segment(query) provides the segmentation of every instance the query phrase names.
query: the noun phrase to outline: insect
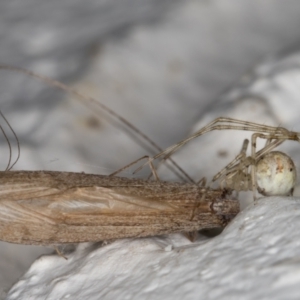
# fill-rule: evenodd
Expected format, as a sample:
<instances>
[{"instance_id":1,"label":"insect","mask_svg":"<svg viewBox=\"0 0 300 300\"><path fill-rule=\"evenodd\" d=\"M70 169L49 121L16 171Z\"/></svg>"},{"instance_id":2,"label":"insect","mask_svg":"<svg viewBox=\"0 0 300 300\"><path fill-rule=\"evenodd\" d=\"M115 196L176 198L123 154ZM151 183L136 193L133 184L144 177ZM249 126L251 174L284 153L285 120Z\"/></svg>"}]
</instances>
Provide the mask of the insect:
<instances>
[{"instance_id":1,"label":"insect","mask_svg":"<svg viewBox=\"0 0 300 300\"><path fill-rule=\"evenodd\" d=\"M212 181L221 180L221 185L226 188L232 189L236 191L248 190L252 189L254 200L256 199L256 190L265 195L292 195L296 180L296 168L291 158L282 152L272 150L287 140L300 141L300 133L287 130L286 128L269 126L241 120L220 117L214 120L204 127L189 137L159 153L150 159L149 162L159 158L166 160L175 152L184 145L195 138L214 130L234 130L253 131L251 139L251 155L247 157L246 153L249 142L249 140L244 141L241 152L237 157L218 173L214 176ZM266 145L258 151L256 151L257 138L266 139ZM249 174L248 168L251 169Z\"/></svg>"},{"instance_id":2,"label":"insect","mask_svg":"<svg viewBox=\"0 0 300 300\"><path fill-rule=\"evenodd\" d=\"M0 240L14 243L45 245L52 245L66 243L93 242L128 237L141 237L165 234L176 232L190 232L206 228L224 227L239 211L238 201L228 195L221 189L214 190L198 186L194 184L151 181L78 173L35 171L12 171L0 173Z\"/></svg>"},{"instance_id":3,"label":"insect","mask_svg":"<svg viewBox=\"0 0 300 300\"><path fill-rule=\"evenodd\" d=\"M157 181L148 181L109 176L78 173L39 171L9 171L16 162L10 166L10 161L6 171L0 173L0 240L15 243L43 245L51 245L67 243L92 242L121 238L150 236L178 232L190 232L206 228L224 227L239 211L239 202L224 189L215 189L190 183L177 183ZM48 82L49 79L22 69L1 66L0 68L20 71ZM54 81L54 85L63 89L67 89L61 83ZM81 93L75 92L82 99Z\"/></svg>"}]
</instances>

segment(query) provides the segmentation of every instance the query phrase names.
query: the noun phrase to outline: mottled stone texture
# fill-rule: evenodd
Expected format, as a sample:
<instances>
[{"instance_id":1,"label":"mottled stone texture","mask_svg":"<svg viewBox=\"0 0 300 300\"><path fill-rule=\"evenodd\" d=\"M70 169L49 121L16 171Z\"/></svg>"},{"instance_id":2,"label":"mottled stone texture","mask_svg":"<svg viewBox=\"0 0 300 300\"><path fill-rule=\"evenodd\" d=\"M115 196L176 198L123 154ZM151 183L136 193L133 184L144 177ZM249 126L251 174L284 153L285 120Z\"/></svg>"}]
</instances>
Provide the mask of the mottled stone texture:
<instances>
[{"instance_id":1,"label":"mottled stone texture","mask_svg":"<svg viewBox=\"0 0 300 300\"><path fill-rule=\"evenodd\" d=\"M170 145L185 137L193 127L198 128L220 115L281 126L300 131L299 116L299 56L297 52L300 39L300 1L264 1L256 0L194 1L114 0L109 1L33 0L12 0L0 2L0 63L17 65L67 82L86 93L94 96L128 119L163 147ZM1 108L18 135L21 143L21 159L14 169L79 171L108 174L148 152L136 144L123 127L113 127L102 115L96 120L90 111L77 104L71 96L64 100L65 95L22 75L0 71L0 94ZM121 241L116 244L116 253L111 254L110 277L105 273L98 277L104 265L101 260L89 260L95 253L89 250L82 255L74 254L82 266L96 267L94 285L82 274L90 274L92 269L84 269L79 281L68 281L72 287L81 288L80 282L89 285L83 291L93 294L92 286L97 286L106 277L104 294L110 299L119 287L126 286L126 294L120 287L120 295L132 298L134 291L139 290L150 299L176 292L181 289L190 299L199 295L193 284L204 276L204 284L197 287L202 291L210 289L203 299L214 299L233 294L226 293L232 286L239 300L245 287L250 299L266 296L258 293L271 286L269 281L260 280L264 272L275 274L272 268L260 267L260 255L265 251L259 250L254 260L247 247L255 241L245 233L241 241L239 235L232 236L226 247L228 256L224 261L224 266L236 265L247 269L246 280L238 270L231 277L227 271L221 279L217 274L222 267L213 267L220 254L215 252L215 243L228 243L224 235L206 244L204 253L201 246L180 261L181 252L171 252L165 265L163 259L149 267L152 271L141 276L142 263L154 261L152 251L161 253L161 248L152 245L152 240L130 241ZM205 136L175 156L180 164L196 179L213 176L239 152L245 133L226 134L222 132ZM44 249L18 246L1 242L0 251L0 291L3 295ZM286 291L288 285L300 285L296 263L295 271L288 272L288 282L283 279L287 267L298 260L292 255L298 246L290 242L291 255L282 258L282 264L274 260L280 290L269 298L275 299ZM59 270L49 269L49 258L40 260L34 265L32 271L37 276L30 282L37 290L46 291L40 283L45 273L57 279L67 268L60 257L51 257ZM266 219L266 224L257 223L260 217L248 223L253 227L252 237L258 236L263 228L269 229L267 239L284 240L291 231L282 230L274 237L277 219ZM7 147L3 137L0 141L1 171L5 168L8 156ZM55 287L67 291L63 280L58 279L46 292L57 298ZM287 143L287 151L297 164L299 144ZM143 260L130 252L135 243L150 244L149 250L139 247ZM286 248L280 242L277 248L268 248L267 253L275 258ZM256 282L260 284L255 295L248 291ZM282 212L278 212L282 225L289 224ZM126 272L136 274L134 280L125 279ZM113 277L120 271L125 280L119 281ZM163 171L160 176L165 179L174 178ZM74 290L69 292L72 299L78 294ZM230 250L238 244L240 252ZM122 257L124 243L128 250ZM119 268L120 263L115 258L120 259L125 268ZM15 289L22 291L21 282ZM19 292L11 292L12 299ZM72 266L72 259L65 264ZM286 55L294 51L295 55Z\"/></svg>"}]
</instances>

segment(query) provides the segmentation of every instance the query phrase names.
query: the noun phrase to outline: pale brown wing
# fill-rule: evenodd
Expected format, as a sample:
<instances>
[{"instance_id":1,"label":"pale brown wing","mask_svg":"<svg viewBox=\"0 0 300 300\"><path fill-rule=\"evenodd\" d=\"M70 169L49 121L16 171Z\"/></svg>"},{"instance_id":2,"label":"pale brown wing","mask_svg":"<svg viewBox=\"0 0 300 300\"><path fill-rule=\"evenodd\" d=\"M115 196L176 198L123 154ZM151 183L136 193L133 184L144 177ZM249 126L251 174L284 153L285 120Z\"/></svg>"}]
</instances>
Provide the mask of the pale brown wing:
<instances>
[{"instance_id":1,"label":"pale brown wing","mask_svg":"<svg viewBox=\"0 0 300 300\"><path fill-rule=\"evenodd\" d=\"M36 187L35 185L25 184L23 186L19 186L17 190L13 187L8 185L1 187L0 196L0 220L20 222L45 222L54 223L63 217L81 216L85 217L89 215L114 214L125 214L131 212L147 212L161 210L167 211L170 210L176 210L176 206L158 200L142 198L128 195L123 195L110 188L100 187L84 187L67 189L62 191L58 189L45 187Z\"/></svg>"},{"instance_id":2,"label":"pale brown wing","mask_svg":"<svg viewBox=\"0 0 300 300\"><path fill-rule=\"evenodd\" d=\"M120 194L112 189L103 187L87 187L73 188L63 191L58 189L45 187L45 188L27 185L22 188L18 186L18 191L12 190L7 185L0 193L0 239L9 242L27 244L39 244L43 245L65 243L74 243L88 241L97 241L108 239L154 235L172 232L169 222L170 217L168 213L177 211L177 215L182 215L181 211L169 203L152 199ZM178 219L174 218L173 231L181 231L182 224L177 225Z\"/></svg>"}]
</instances>

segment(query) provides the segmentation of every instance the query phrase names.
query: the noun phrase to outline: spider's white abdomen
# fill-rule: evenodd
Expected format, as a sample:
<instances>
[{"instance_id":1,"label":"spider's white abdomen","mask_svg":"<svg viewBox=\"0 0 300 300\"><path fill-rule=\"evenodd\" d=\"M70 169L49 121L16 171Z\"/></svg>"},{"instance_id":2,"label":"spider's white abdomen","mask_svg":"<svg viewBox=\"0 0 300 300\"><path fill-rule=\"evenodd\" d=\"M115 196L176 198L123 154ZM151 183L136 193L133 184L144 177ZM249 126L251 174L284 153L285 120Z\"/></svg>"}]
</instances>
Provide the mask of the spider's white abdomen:
<instances>
[{"instance_id":1,"label":"spider's white abdomen","mask_svg":"<svg viewBox=\"0 0 300 300\"><path fill-rule=\"evenodd\" d=\"M288 195L292 195L294 187L296 183L296 169L294 163L290 157L284 153L277 151L273 151L263 156L256 164L256 168L258 191L262 194L266 196L279 195L283 196Z\"/></svg>"}]
</instances>

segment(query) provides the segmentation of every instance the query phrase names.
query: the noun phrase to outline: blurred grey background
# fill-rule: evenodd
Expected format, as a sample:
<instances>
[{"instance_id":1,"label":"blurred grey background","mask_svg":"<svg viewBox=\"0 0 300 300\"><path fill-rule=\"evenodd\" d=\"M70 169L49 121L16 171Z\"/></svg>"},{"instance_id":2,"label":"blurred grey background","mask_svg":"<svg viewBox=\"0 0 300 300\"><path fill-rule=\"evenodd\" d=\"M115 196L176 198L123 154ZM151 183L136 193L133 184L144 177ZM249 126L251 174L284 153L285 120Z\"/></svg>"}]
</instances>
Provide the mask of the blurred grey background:
<instances>
[{"instance_id":1,"label":"blurred grey background","mask_svg":"<svg viewBox=\"0 0 300 300\"><path fill-rule=\"evenodd\" d=\"M99 100L133 123L162 147L175 143L186 136L197 122L227 112L233 104L222 96L245 80L255 66L270 60L275 64L288 54L299 51L300 33L300 1L290 1L226 0L222 1L192 0L185 1L153 0L69 1L10 0L0 2L0 64L22 67L62 81ZM21 145L21 158L14 169L36 170L40 169L89 172L103 174L108 174L139 157L145 155L145 149L139 146L121 125L112 126L112 122L97 112L97 120L91 110L79 104L74 98L22 74L0 70L0 93L1 109L18 135ZM29 267L36 257L51 250L40 247L23 246L0 243L0 294L4 297L7 290ZM1 170L5 169L8 153L6 141L1 137ZM281 109L271 114L277 122L286 122L292 119L289 114L280 117ZM287 62L288 67L293 68L298 56ZM257 76L267 79L263 69ZM243 109L235 117L244 119Z\"/></svg>"}]
</instances>

